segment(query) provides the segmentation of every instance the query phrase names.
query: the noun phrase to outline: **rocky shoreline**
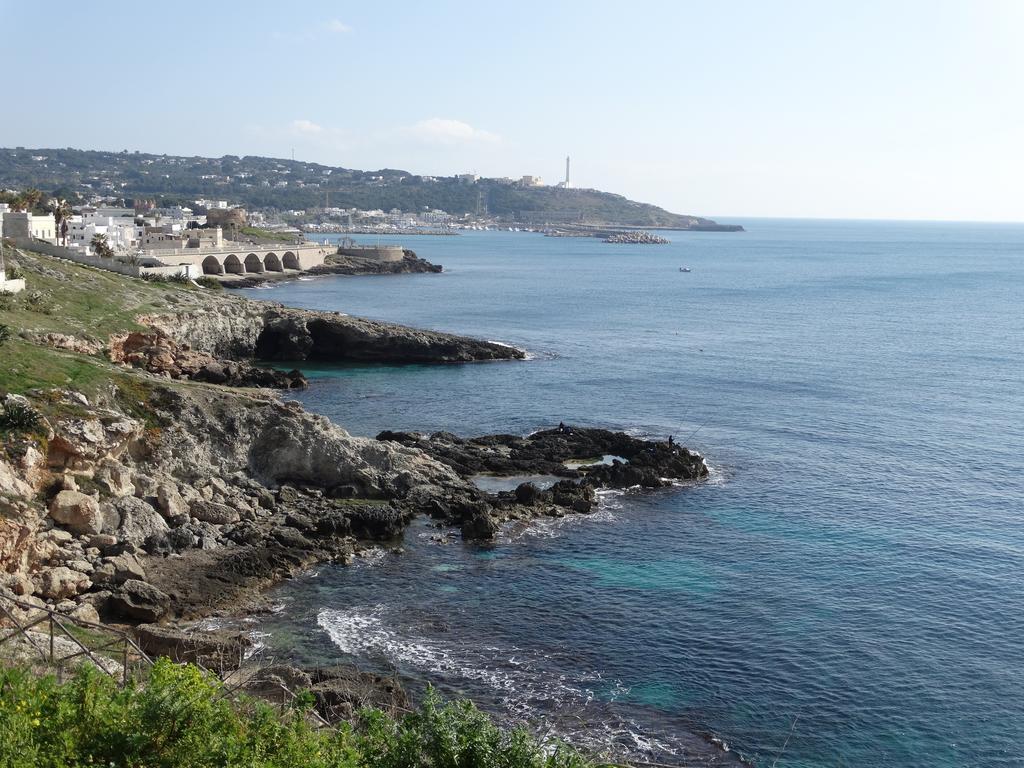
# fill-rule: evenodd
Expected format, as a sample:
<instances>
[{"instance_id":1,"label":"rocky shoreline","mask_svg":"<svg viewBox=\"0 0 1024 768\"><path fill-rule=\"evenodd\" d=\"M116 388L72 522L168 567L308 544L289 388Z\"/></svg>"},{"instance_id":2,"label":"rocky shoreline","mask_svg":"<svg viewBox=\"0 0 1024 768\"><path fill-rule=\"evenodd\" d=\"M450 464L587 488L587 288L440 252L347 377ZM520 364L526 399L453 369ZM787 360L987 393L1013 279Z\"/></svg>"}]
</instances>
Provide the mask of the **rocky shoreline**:
<instances>
[{"instance_id":1,"label":"rocky shoreline","mask_svg":"<svg viewBox=\"0 0 1024 768\"><path fill-rule=\"evenodd\" d=\"M144 644L220 643L195 631L191 622L211 616L236 616L261 609L264 589L319 562L349 563L363 548L400 546L402 533L416 516L427 515L440 526L459 530L465 540L489 544L507 522L593 512L599 488L659 487L708 475L703 457L680 446L637 439L621 432L566 426L530 434L463 438L450 433L381 432L375 439L353 436L329 420L281 399L277 391L305 385L303 374L259 368L254 360L449 363L522 359L525 353L510 346L330 313L296 309L182 288L166 311L137 317L144 329L113 333L105 343L64 333L23 332L24 343L51 355L80 355L121 374L89 394L67 386L0 395L0 416L31 411L36 419L24 430L0 426L0 593L37 608L51 608L86 621L133 627ZM295 669L279 673L334 691L330 712L350 712L354 704L337 686L396 692L390 681L369 680L350 670L319 678ZM560 478L550 489L523 482L511 492L487 493L472 482L482 473L503 476L550 474Z\"/></svg>"}]
</instances>

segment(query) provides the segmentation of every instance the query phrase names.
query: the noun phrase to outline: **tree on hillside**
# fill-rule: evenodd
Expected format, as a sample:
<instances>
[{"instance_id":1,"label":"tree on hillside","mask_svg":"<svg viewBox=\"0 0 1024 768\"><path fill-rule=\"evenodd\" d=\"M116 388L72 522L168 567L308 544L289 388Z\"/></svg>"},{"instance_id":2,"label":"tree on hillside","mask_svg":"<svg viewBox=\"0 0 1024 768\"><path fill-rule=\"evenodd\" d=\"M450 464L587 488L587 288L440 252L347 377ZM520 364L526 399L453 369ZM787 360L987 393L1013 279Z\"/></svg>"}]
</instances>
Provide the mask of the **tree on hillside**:
<instances>
[{"instance_id":1,"label":"tree on hillside","mask_svg":"<svg viewBox=\"0 0 1024 768\"><path fill-rule=\"evenodd\" d=\"M112 258L114 254L113 250L109 244L106 234L95 234L91 240L90 244L94 252L99 256L103 258Z\"/></svg>"}]
</instances>

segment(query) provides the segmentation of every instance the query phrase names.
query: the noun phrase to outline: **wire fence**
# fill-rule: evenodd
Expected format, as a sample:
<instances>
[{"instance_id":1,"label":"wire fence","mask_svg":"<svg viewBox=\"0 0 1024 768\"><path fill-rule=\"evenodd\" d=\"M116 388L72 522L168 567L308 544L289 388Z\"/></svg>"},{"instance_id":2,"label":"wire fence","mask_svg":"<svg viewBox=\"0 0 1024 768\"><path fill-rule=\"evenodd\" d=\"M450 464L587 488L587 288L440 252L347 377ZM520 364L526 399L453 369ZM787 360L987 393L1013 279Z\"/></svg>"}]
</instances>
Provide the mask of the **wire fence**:
<instances>
[{"instance_id":1,"label":"wire fence","mask_svg":"<svg viewBox=\"0 0 1024 768\"><path fill-rule=\"evenodd\" d=\"M67 674L81 663L88 662L123 686L131 682L144 681L155 662L131 635L123 631L0 594L0 656L15 643L19 644L25 660L54 672L61 683ZM272 670L261 648L247 655L240 648L236 662L225 654L215 654L218 669L195 659L190 662L220 680L222 685L218 698L236 699L243 694L249 694L262 699L278 708L282 716L295 709L294 704L299 698ZM314 708L305 713L316 728L335 728ZM17 658L18 652L5 654Z\"/></svg>"},{"instance_id":2,"label":"wire fence","mask_svg":"<svg viewBox=\"0 0 1024 768\"><path fill-rule=\"evenodd\" d=\"M85 620L14 598L0 592L0 658L5 657L4 648L20 642L27 654L45 668L53 671L61 683L69 671L84 662L89 662L123 686L144 681L155 662L131 635L119 629ZM314 708L305 709L294 706L300 697L276 674L280 667L263 646L249 653L239 647L236 657L227 653L213 654L216 664L190 659L191 663L220 680L221 688L216 697L242 703L243 697L257 698L274 707L283 719L301 713L314 728L334 730L338 726ZM596 765L612 768L682 768L678 765L641 761L616 762L597 760ZM392 702L387 707L400 714L412 714L416 711Z\"/></svg>"}]
</instances>

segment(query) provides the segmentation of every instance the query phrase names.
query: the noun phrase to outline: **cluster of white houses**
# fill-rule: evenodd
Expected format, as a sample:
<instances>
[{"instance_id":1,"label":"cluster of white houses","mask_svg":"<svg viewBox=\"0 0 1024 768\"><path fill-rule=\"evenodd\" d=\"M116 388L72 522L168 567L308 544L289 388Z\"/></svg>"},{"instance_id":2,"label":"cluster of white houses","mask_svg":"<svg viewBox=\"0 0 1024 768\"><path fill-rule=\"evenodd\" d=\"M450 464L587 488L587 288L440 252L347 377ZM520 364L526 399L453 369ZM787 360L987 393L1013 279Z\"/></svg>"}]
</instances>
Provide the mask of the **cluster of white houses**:
<instances>
[{"instance_id":1,"label":"cluster of white houses","mask_svg":"<svg viewBox=\"0 0 1024 768\"><path fill-rule=\"evenodd\" d=\"M311 243L278 244L261 246L226 239L221 226L200 226L200 221L187 209L158 209L138 218L133 208L84 208L63 221L59 230L54 216L10 211L5 204L0 204L0 235L14 240L20 247L41 248L49 253L76 261L127 273L184 274L192 278L203 274L224 277L305 270L322 263L331 249ZM105 257L94 252L92 241L98 235L102 235L113 256Z\"/></svg>"}]
</instances>

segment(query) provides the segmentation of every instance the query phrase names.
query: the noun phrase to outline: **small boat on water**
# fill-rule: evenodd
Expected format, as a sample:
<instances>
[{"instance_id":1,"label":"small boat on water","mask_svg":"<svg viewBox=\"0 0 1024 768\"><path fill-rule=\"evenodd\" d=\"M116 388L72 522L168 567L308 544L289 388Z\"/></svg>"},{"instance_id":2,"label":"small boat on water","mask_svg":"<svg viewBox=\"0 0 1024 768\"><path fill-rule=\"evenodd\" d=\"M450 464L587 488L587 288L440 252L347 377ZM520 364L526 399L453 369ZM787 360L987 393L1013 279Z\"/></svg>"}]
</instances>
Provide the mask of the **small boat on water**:
<instances>
[{"instance_id":1,"label":"small boat on water","mask_svg":"<svg viewBox=\"0 0 1024 768\"><path fill-rule=\"evenodd\" d=\"M680 266L682 267L679 267L679 271L684 273L688 273L692 271L691 269L692 268Z\"/></svg>"}]
</instances>

